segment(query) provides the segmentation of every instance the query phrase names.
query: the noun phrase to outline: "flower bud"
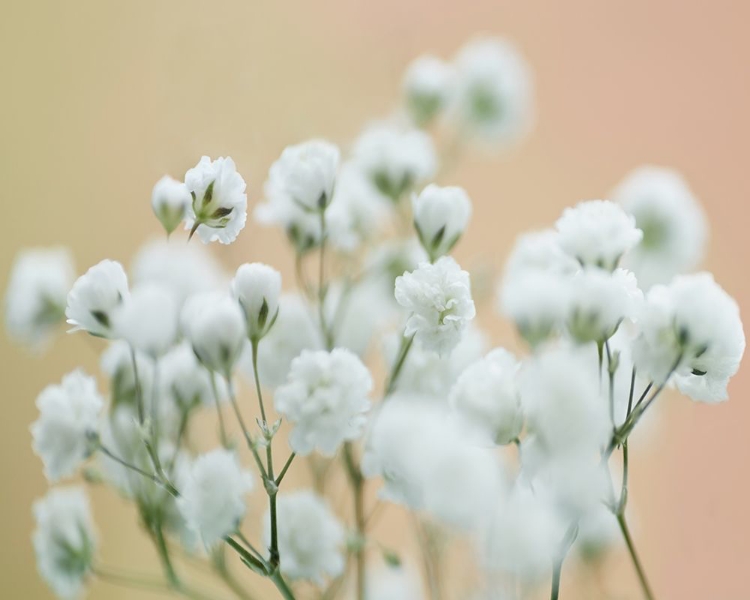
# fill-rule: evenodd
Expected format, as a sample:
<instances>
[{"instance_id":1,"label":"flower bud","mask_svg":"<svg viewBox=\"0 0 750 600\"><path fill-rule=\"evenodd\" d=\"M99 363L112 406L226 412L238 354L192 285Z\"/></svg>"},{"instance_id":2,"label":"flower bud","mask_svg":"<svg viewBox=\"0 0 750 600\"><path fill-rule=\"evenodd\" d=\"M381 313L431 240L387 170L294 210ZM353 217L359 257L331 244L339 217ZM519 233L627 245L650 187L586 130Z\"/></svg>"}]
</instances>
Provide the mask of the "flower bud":
<instances>
[{"instance_id":1,"label":"flower bud","mask_svg":"<svg viewBox=\"0 0 750 600\"><path fill-rule=\"evenodd\" d=\"M178 226L184 218L191 203L191 195L185 184L174 179L168 176L163 176L155 185L152 192L152 207L156 216L164 228L169 236Z\"/></svg>"},{"instance_id":2,"label":"flower bud","mask_svg":"<svg viewBox=\"0 0 750 600\"><path fill-rule=\"evenodd\" d=\"M231 285L233 293L244 313L247 326L247 334L250 339L256 341L263 337L270 329L276 320L281 289L281 276L278 271L262 263L253 263L240 266Z\"/></svg>"},{"instance_id":3,"label":"flower bud","mask_svg":"<svg viewBox=\"0 0 750 600\"><path fill-rule=\"evenodd\" d=\"M458 187L440 187L433 184L428 186L417 196L413 196L414 224L421 243L433 262L438 258L448 253L457 242L464 231L471 215L471 203L465 191Z\"/></svg>"},{"instance_id":4,"label":"flower bud","mask_svg":"<svg viewBox=\"0 0 750 600\"><path fill-rule=\"evenodd\" d=\"M418 58L411 64L406 73L403 84L407 112L418 126L425 126L435 119L445 107L448 102L453 81L453 73L451 67L443 61L435 56L426 55Z\"/></svg>"},{"instance_id":5,"label":"flower bud","mask_svg":"<svg viewBox=\"0 0 750 600\"><path fill-rule=\"evenodd\" d=\"M334 144L321 140L311 140L303 143L285 148L281 156L270 168L269 178L278 193L282 193L304 210L312 212L324 210L332 200L340 154L339 150Z\"/></svg>"}]
</instances>

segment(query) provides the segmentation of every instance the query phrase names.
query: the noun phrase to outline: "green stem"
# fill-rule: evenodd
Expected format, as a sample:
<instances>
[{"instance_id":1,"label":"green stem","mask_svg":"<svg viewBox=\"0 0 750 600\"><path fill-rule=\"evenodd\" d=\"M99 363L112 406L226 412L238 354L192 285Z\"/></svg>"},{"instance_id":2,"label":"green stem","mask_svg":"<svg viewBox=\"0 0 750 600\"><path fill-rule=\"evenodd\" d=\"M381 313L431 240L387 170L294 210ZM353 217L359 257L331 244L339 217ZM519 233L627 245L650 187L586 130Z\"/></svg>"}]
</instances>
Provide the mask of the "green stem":
<instances>
[{"instance_id":1,"label":"green stem","mask_svg":"<svg viewBox=\"0 0 750 600\"><path fill-rule=\"evenodd\" d=\"M574 522L567 530L563 539L559 555L554 564L553 569L550 600L558 600L560 593L560 589L562 569L565 559L571 547L577 536L578 530L578 523Z\"/></svg>"},{"instance_id":2,"label":"green stem","mask_svg":"<svg viewBox=\"0 0 750 600\"><path fill-rule=\"evenodd\" d=\"M291 465L293 461L296 456L296 453L292 452L289 457L277 478L275 482L278 487L281 483Z\"/></svg>"},{"instance_id":3,"label":"green stem","mask_svg":"<svg viewBox=\"0 0 750 600\"><path fill-rule=\"evenodd\" d=\"M137 588L155 591L169 591L170 587L161 579L155 576L120 572L103 566L97 566L92 569L93 574L97 577L112 584Z\"/></svg>"},{"instance_id":4,"label":"green stem","mask_svg":"<svg viewBox=\"0 0 750 600\"><path fill-rule=\"evenodd\" d=\"M222 412L214 373L208 370L212 389L212 393L217 413L220 431L220 437L223 448L229 448L230 446L229 440L226 429Z\"/></svg>"},{"instance_id":5,"label":"green stem","mask_svg":"<svg viewBox=\"0 0 750 600\"><path fill-rule=\"evenodd\" d=\"M402 336L400 346L396 360L393 366L387 382L384 398L385 399L392 394L395 389L396 384L414 340L414 335L410 336Z\"/></svg>"},{"instance_id":6,"label":"green stem","mask_svg":"<svg viewBox=\"0 0 750 600\"><path fill-rule=\"evenodd\" d=\"M257 364L258 358L258 349L259 339L251 339L251 349L253 369L256 391L262 419L264 423L267 423L266 415L261 388L258 375L258 368Z\"/></svg>"},{"instance_id":7,"label":"green stem","mask_svg":"<svg viewBox=\"0 0 750 600\"><path fill-rule=\"evenodd\" d=\"M173 589L180 589L180 581L175 570L170 558L168 548L161 524L159 522L153 529L153 539L169 584Z\"/></svg>"},{"instance_id":8,"label":"green stem","mask_svg":"<svg viewBox=\"0 0 750 600\"><path fill-rule=\"evenodd\" d=\"M642 565L639 559L629 530L624 514L620 513L617 518L620 528L627 545L630 556L637 573L644 596L647 600L654 600L654 596L652 592Z\"/></svg>"},{"instance_id":9,"label":"green stem","mask_svg":"<svg viewBox=\"0 0 750 600\"><path fill-rule=\"evenodd\" d=\"M356 580L357 600L364 600L366 591L366 560L365 551L366 529L366 518L364 500L364 478L354 456L352 442L346 442L344 446L344 459L347 472L354 493L354 507L356 532L358 537L355 554L356 566Z\"/></svg>"},{"instance_id":10,"label":"green stem","mask_svg":"<svg viewBox=\"0 0 750 600\"><path fill-rule=\"evenodd\" d=\"M296 600L294 595L292 591L284 579L280 571L277 569L269 576L285 600Z\"/></svg>"},{"instance_id":11,"label":"green stem","mask_svg":"<svg viewBox=\"0 0 750 600\"><path fill-rule=\"evenodd\" d=\"M320 326L325 341L326 349L331 350L334 344L331 332L328 327L325 316L325 304L327 293L327 286L325 282L325 275L324 271L327 240L326 219L326 211L324 207L320 212L321 236L319 258L318 289L318 306Z\"/></svg>"}]
</instances>

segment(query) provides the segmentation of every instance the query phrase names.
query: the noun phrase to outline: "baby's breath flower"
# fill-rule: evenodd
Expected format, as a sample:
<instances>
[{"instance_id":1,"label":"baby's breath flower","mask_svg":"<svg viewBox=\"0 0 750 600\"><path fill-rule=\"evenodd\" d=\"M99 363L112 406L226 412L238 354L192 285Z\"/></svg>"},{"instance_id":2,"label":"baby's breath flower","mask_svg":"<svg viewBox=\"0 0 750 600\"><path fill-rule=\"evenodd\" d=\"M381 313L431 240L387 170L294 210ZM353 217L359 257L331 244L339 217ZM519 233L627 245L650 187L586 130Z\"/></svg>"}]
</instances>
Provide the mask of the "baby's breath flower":
<instances>
[{"instance_id":1,"label":"baby's breath flower","mask_svg":"<svg viewBox=\"0 0 750 600\"><path fill-rule=\"evenodd\" d=\"M245 225L247 213L247 198L245 193L246 185L244 180L236 170L234 160L221 157L213 161L207 156L203 156L197 165L188 171L185 176L185 184L192 197L192 202L187 212L186 227L193 235L196 231L204 243L218 241L223 244L228 244L233 242Z\"/></svg>"},{"instance_id":2,"label":"baby's breath flower","mask_svg":"<svg viewBox=\"0 0 750 600\"><path fill-rule=\"evenodd\" d=\"M126 341L135 349L153 358L157 358L167 352L177 340L179 325L179 310L173 294L164 286L157 284L148 284L135 288L127 301L113 313L113 330L118 337Z\"/></svg>"},{"instance_id":3,"label":"baby's breath flower","mask_svg":"<svg viewBox=\"0 0 750 600\"><path fill-rule=\"evenodd\" d=\"M155 185L152 192L152 207L156 216L169 236L182 221L192 203L192 197L185 184L165 175Z\"/></svg>"},{"instance_id":4,"label":"baby's breath flower","mask_svg":"<svg viewBox=\"0 0 750 600\"><path fill-rule=\"evenodd\" d=\"M191 346L187 343L181 343L165 355L159 362L159 383L161 391L161 397L169 401L181 412L187 412L202 406L211 406L215 402L210 372L200 364ZM226 399L226 383L218 377L215 383L220 402Z\"/></svg>"},{"instance_id":5,"label":"baby's breath flower","mask_svg":"<svg viewBox=\"0 0 750 600\"><path fill-rule=\"evenodd\" d=\"M367 397L374 385L367 369L356 355L347 350L337 348L330 352L305 350L292 361L287 383L278 388L274 397L275 408L294 426L290 435L290 445L295 452L301 455L309 455L314 449L331 457L344 441L356 439L361 436L366 420L365 414L371 405Z\"/></svg>"},{"instance_id":6,"label":"baby's breath flower","mask_svg":"<svg viewBox=\"0 0 750 600\"><path fill-rule=\"evenodd\" d=\"M70 331L84 330L93 335L101 337L112 337L114 333L112 327L113 314L129 296L127 277L121 263L109 260L104 260L91 268L75 282L68 295L66 312L67 322L74 327Z\"/></svg>"},{"instance_id":7,"label":"baby's breath flower","mask_svg":"<svg viewBox=\"0 0 750 600\"><path fill-rule=\"evenodd\" d=\"M406 71L402 85L407 112L417 126L424 127L434 120L443 110L447 105L451 97L454 81L454 73L452 67L439 58L431 55L425 55L418 58L411 63Z\"/></svg>"},{"instance_id":8,"label":"baby's breath flower","mask_svg":"<svg viewBox=\"0 0 750 600\"><path fill-rule=\"evenodd\" d=\"M627 212L634 216L637 227L643 231L643 240L625 258L625 265L634 271L645 290L658 283L666 284L676 275L690 270L696 266L703 257L708 230L705 213L681 174L671 169L649 166L643 166L628 175L612 193L612 199L620 203Z\"/></svg>"},{"instance_id":9,"label":"baby's breath flower","mask_svg":"<svg viewBox=\"0 0 750 600\"><path fill-rule=\"evenodd\" d=\"M267 334L273 325L278 315L279 305L279 298L281 291L281 276L278 271L262 263L246 264L239 267L231 285L233 294L243 311L247 326L247 335L252 340L258 340Z\"/></svg>"},{"instance_id":10,"label":"baby's breath flower","mask_svg":"<svg viewBox=\"0 0 750 600\"><path fill-rule=\"evenodd\" d=\"M80 597L86 580L91 572L96 546L96 537L90 511L89 501L83 488L79 487L53 489L43 498L34 503L33 512L37 527L33 535L33 542L39 573L58 597L71 600Z\"/></svg>"},{"instance_id":11,"label":"baby's breath flower","mask_svg":"<svg viewBox=\"0 0 750 600\"><path fill-rule=\"evenodd\" d=\"M423 263L414 271L398 277L395 284L395 297L398 303L411 312L406 324L405 336L414 336L419 344L442 355L449 353L458 343L467 325L476 315L475 307L471 294L469 274L461 269L452 257L443 257L433 264Z\"/></svg>"},{"instance_id":12,"label":"baby's breath flower","mask_svg":"<svg viewBox=\"0 0 750 600\"><path fill-rule=\"evenodd\" d=\"M199 534L205 546L209 548L220 542L223 538L236 532L246 512L246 503L245 496L253 489L253 482L249 472L243 469L234 453L223 449L217 449L202 455L197 458L191 467L176 504L189 526Z\"/></svg>"},{"instance_id":13,"label":"baby's breath flower","mask_svg":"<svg viewBox=\"0 0 750 600\"><path fill-rule=\"evenodd\" d=\"M342 573L344 566L344 557L342 551L345 536L343 527L323 499L311 491L303 490L278 496L278 544L281 572L292 580L307 579L321 586L327 577L335 577ZM271 540L270 513L267 512L264 519L265 526L264 531L265 545L270 548Z\"/></svg>"},{"instance_id":14,"label":"baby's breath flower","mask_svg":"<svg viewBox=\"0 0 750 600\"><path fill-rule=\"evenodd\" d=\"M372 577L368 578L368 585L366 597L369 600L418 600L425 597L420 579L411 569L403 565L384 565L373 573Z\"/></svg>"},{"instance_id":15,"label":"baby's breath flower","mask_svg":"<svg viewBox=\"0 0 750 600\"><path fill-rule=\"evenodd\" d=\"M579 263L561 248L558 233L552 229L547 229L523 234L517 238L510 255L506 262L504 270L504 278L508 279L526 274L530 271L537 271L553 273L559 275L568 275L577 272L580 268Z\"/></svg>"},{"instance_id":16,"label":"baby's breath flower","mask_svg":"<svg viewBox=\"0 0 750 600\"><path fill-rule=\"evenodd\" d=\"M7 330L14 339L37 350L42 349L48 341L55 327L64 320L67 295L75 277L73 261L70 250L60 247L28 249L21 251L16 257L12 267L5 299L5 316Z\"/></svg>"},{"instance_id":17,"label":"baby's breath flower","mask_svg":"<svg viewBox=\"0 0 750 600\"><path fill-rule=\"evenodd\" d=\"M556 228L559 234L559 242L562 249L584 266L595 266L611 271L616 268L621 258L641 241L644 233L636 227L635 218L624 211L618 204L605 200L593 200L580 203L572 208L566 208L556 223Z\"/></svg>"},{"instance_id":18,"label":"baby's breath flower","mask_svg":"<svg viewBox=\"0 0 750 600\"><path fill-rule=\"evenodd\" d=\"M51 385L44 389L38 397L36 403L40 413L39 419L32 424L33 450L42 458L47 478L53 482L73 474L95 448L95 438L98 431L98 419L103 406L103 401L97 389L95 380L78 369L64 377L60 385Z\"/></svg>"},{"instance_id":19,"label":"baby's breath flower","mask_svg":"<svg viewBox=\"0 0 750 600\"><path fill-rule=\"evenodd\" d=\"M471 203L465 191L458 187L440 187L431 183L418 196L414 195L412 199L414 219L414 225L421 243L425 250L433 261L450 252L465 230L472 211Z\"/></svg>"},{"instance_id":20,"label":"baby's breath flower","mask_svg":"<svg viewBox=\"0 0 750 600\"><path fill-rule=\"evenodd\" d=\"M100 368L110 379L110 394L113 405L125 404L135 408L138 400L138 392L136 383L140 384L140 391L144 400L150 400L153 395L154 371L154 361L147 356L140 352L135 352L135 359L138 375L137 382L134 370L132 352L129 344L121 339L111 343L107 349L102 353L100 360Z\"/></svg>"}]
</instances>

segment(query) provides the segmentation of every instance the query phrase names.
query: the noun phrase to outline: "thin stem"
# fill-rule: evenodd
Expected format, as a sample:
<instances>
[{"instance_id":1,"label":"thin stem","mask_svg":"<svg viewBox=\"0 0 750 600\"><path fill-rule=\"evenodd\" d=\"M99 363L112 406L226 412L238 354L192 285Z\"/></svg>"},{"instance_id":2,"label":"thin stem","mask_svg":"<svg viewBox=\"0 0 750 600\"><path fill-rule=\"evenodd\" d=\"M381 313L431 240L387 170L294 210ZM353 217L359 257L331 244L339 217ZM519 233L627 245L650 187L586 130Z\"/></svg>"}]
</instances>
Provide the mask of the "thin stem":
<instances>
[{"instance_id":1,"label":"thin stem","mask_svg":"<svg viewBox=\"0 0 750 600\"><path fill-rule=\"evenodd\" d=\"M324 207L320 212L321 238L320 243L319 262L318 285L318 306L320 325L324 338L327 350L330 350L333 346L333 341L331 332L328 327L325 315L325 304L327 293L327 288L324 269L325 265L325 257L327 242L326 217L326 211Z\"/></svg>"},{"instance_id":2,"label":"thin stem","mask_svg":"<svg viewBox=\"0 0 750 600\"><path fill-rule=\"evenodd\" d=\"M211 384L213 396L218 418L220 431L220 439L224 448L229 448L230 445L220 404L219 396L215 379L215 374L209 370L209 376Z\"/></svg>"},{"instance_id":3,"label":"thin stem","mask_svg":"<svg viewBox=\"0 0 750 600\"><path fill-rule=\"evenodd\" d=\"M234 550L239 554L243 561L247 565L256 571L265 575L268 576L269 565L264 560L260 560L230 536L228 536L223 540Z\"/></svg>"},{"instance_id":4,"label":"thin stem","mask_svg":"<svg viewBox=\"0 0 750 600\"><path fill-rule=\"evenodd\" d=\"M163 481L157 476L142 469L126 461L115 454L102 444L100 442L98 447L101 452L119 464L141 475L167 490L171 495L175 496L179 495L176 489L167 482Z\"/></svg>"},{"instance_id":5,"label":"thin stem","mask_svg":"<svg viewBox=\"0 0 750 600\"><path fill-rule=\"evenodd\" d=\"M181 412L179 426L177 436L175 442L175 449L166 471L171 475L173 473L174 469L182 444L187 428L190 414L188 410L182 410Z\"/></svg>"},{"instance_id":6,"label":"thin stem","mask_svg":"<svg viewBox=\"0 0 750 600\"><path fill-rule=\"evenodd\" d=\"M135 350L131 344L130 351L134 377L136 396L137 412L140 426L143 426L145 419L145 413L142 390L140 380Z\"/></svg>"},{"instance_id":7,"label":"thin stem","mask_svg":"<svg viewBox=\"0 0 750 600\"><path fill-rule=\"evenodd\" d=\"M225 381L230 399L230 403L232 406L242 431L247 444L255 460L261 474L264 480L269 477L258 452L257 447L246 426L239 408L233 385L232 385L230 376L225 376Z\"/></svg>"},{"instance_id":8,"label":"thin stem","mask_svg":"<svg viewBox=\"0 0 750 600\"><path fill-rule=\"evenodd\" d=\"M262 555L246 537L241 531L237 531L236 535L249 550L256 555L256 557L262 562L266 561Z\"/></svg>"},{"instance_id":9,"label":"thin stem","mask_svg":"<svg viewBox=\"0 0 750 600\"><path fill-rule=\"evenodd\" d=\"M355 459L351 442L346 442L344 446L344 459L347 472L353 490L354 498L355 528L358 538L355 551L356 569L356 580L357 600L364 600L366 591L366 569L365 554L366 524L367 518L365 513L364 496L364 478Z\"/></svg>"},{"instance_id":10,"label":"thin stem","mask_svg":"<svg viewBox=\"0 0 750 600\"><path fill-rule=\"evenodd\" d=\"M628 405L626 418L629 417L632 411L633 407L634 392L636 376L636 369L633 365L631 376Z\"/></svg>"},{"instance_id":11,"label":"thin stem","mask_svg":"<svg viewBox=\"0 0 750 600\"><path fill-rule=\"evenodd\" d=\"M629 458L628 441L624 440L622 448L623 468L621 491L618 507L618 513L623 513L627 502L628 486Z\"/></svg>"},{"instance_id":12,"label":"thin stem","mask_svg":"<svg viewBox=\"0 0 750 600\"><path fill-rule=\"evenodd\" d=\"M402 336L401 343L397 357L397 358L393 366L387 382L384 399L391 395L395 389L397 381L414 340L414 335L410 336Z\"/></svg>"},{"instance_id":13,"label":"thin stem","mask_svg":"<svg viewBox=\"0 0 750 600\"><path fill-rule=\"evenodd\" d=\"M253 369L257 397L259 404L262 419L264 423L267 423L267 419L263 399L261 388L259 380L257 363L258 357L258 349L259 339L251 339L251 345Z\"/></svg>"},{"instance_id":14,"label":"thin stem","mask_svg":"<svg viewBox=\"0 0 750 600\"><path fill-rule=\"evenodd\" d=\"M559 555L553 566L552 582L550 600L558 600L560 592L561 577L563 565L569 551L578 534L578 522L573 522L566 532L562 541Z\"/></svg>"},{"instance_id":15,"label":"thin stem","mask_svg":"<svg viewBox=\"0 0 750 600\"><path fill-rule=\"evenodd\" d=\"M635 408L638 408L645 399L652 388L654 384L651 381L646 387L640 397L635 406Z\"/></svg>"},{"instance_id":16,"label":"thin stem","mask_svg":"<svg viewBox=\"0 0 750 600\"><path fill-rule=\"evenodd\" d=\"M275 482L277 486L279 486L296 456L296 453L292 452L289 457L277 478Z\"/></svg>"},{"instance_id":17,"label":"thin stem","mask_svg":"<svg viewBox=\"0 0 750 600\"><path fill-rule=\"evenodd\" d=\"M164 571L170 586L176 589L180 588L180 581L175 570L170 558L168 548L161 524L157 524L153 529L152 536L158 553L163 566Z\"/></svg>"},{"instance_id":18,"label":"thin stem","mask_svg":"<svg viewBox=\"0 0 750 600\"><path fill-rule=\"evenodd\" d=\"M610 416L613 427L616 427L615 418L614 384L615 370L612 359L612 355L608 341L605 341L604 346L606 351L608 371L609 389L608 387Z\"/></svg>"},{"instance_id":19,"label":"thin stem","mask_svg":"<svg viewBox=\"0 0 750 600\"><path fill-rule=\"evenodd\" d=\"M636 570L644 596L648 600L654 600L654 596L647 579L645 572L637 554L628 526L624 514L618 514L617 519L634 566Z\"/></svg>"},{"instance_id":20,"label":"thin stem","mask_svg":"<svg viewBox=\"0 0 750 600\"><path fill-rule=\"evenodd\" d=\"M113 584L155 591L168 591L171 587L158 576L119 572L108 567L100 566L96 566L92 568L93 574L103 580Z\"/></svg>"},{"instance_id":21,"label":"thin stem","mask_svg":"<svg viewBox=\"0 0 750 600\"><path fill-rule=\"evenodd\" d=\"M412 513L412 518L416 536L421 553L424 573L429 589L429 594L430 600L440 600L441 594L437 571L433 554L430 547L430 541L423 528L418 516Z\"/></svg>"},{"instance_id":22,"label":"thin stem","mask_svg":"<svg viewBox=\"0 0 750 600\"><path fill-rule=\"evenodd\" d=\"M280 571L277 568L269 577L273 582L276 586L278 590L282 595L285 600L295 600L295 596L284 579Z\"/></svg>"}]
</instances>

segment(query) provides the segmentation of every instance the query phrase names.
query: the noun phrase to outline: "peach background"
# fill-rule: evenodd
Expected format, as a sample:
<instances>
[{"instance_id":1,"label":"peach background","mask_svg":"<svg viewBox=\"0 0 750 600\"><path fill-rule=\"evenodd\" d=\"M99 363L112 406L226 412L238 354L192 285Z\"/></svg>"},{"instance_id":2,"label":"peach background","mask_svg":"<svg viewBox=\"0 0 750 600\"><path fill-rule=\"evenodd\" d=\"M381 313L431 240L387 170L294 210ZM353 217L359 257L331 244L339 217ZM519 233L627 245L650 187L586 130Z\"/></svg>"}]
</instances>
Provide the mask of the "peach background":
<instances>
[{"instance_id":1,"label":"peach background","mask_svg":"<svg viewBox=\"0 0 750 600\"><path fill-rule=\"evenodd\" d=\"M259 199L266 170L283 146L318 134L346 144L366 121L391 109L405 64L423 50L449 55L471 35L483 31L507 35L519 44L536 71L539 124L530 139L512 155L492 158L470 153L450 179L465 186L475 201L475 217L458 257L483 256L499 266L518 231L550 223L564 206L581 199L603 196L627 170L645 161L681 168L706 206L713 226L708 265L749 315L750 295L747 273L748 140L750 136L750 5L740 1L677 1L528 0L524 2L364 0L303 2L193 1L68 2L44 1L5 3L0 24L2 238L0 242L0 281L4 289L13 255L20 246L62 243L72 246L81 271L105 256L126 262L143 238L159 233L148 204L151 186L165 171L178 176L202 154L233 156L248 182L251 204ZM750 446L748 439L750 371L745 370L732 382L730 403L715 407L693 405L684 398L669 398L662 435L650 448L634 454L632 496L637 513L636 537L659 599L736 600L750 597L746 581L750 558L750 521L748 513ZM42 363L0 339L4 415L0 422L0 578L5 598L48 598L49 594L37 578L30 545L30 501L46 490L38 459L31 454L28 425L36 416L33 400L43 386L80 364L93 371L97 359L81 336L62 337ZM136 530L134 516L104 492L97 492L95 507L107 562L147 567L153 559ZM289 274L291 264L279 235L250 224L236 245L215 250L230 268L248 259L272 261ZM632 571L621 554L607 587L619 598L638 598ZM90 598L144 598L148 595L95 585ZM500 342L512 339L509 327L488 311L482 317ZM398 543L400 533L384 532Z\"/></svg>"}]
</instances>

